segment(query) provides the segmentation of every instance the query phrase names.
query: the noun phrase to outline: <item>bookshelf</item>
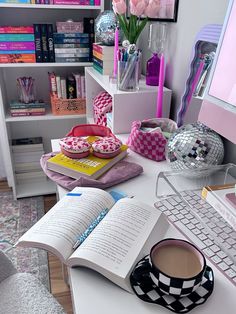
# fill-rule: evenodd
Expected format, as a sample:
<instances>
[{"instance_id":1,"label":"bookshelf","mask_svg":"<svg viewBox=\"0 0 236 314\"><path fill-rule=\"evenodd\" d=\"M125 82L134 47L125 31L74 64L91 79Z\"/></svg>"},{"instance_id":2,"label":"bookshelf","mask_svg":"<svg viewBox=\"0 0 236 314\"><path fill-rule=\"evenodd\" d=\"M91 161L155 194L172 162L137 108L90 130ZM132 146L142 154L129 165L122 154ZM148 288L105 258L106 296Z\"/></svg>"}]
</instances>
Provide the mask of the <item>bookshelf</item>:
<instances>
[{"instance_id":1,"label":"bookshelf","mask_svg":"<svg viewBox=\"0 0 236 314\"><path fill-rule=\"evenodd\" d=\"M65 76L73 72L82 72L84 67L91 66L90 62L78 63L32 63L10 64L0 64L0 142L2 149L3 160L5 167L8 184L12 187L15 198L27 197L55 193L56 189L55 184L49 180L41 182L39 178L17 183L15 176L10 143L12 138L18 138L42 136L45 152L51 152L51 139L63 137L74 125L86 122L86 115L72 115L56 116L51 114L49 105L46 116L22 117L11 117L9 114L9 104L11 100L18 98L16 86L16 78L22 76L31 76L35 78L36 86L36 94L38 98L42 99L49 104L49 93L48 72L56 72L57 75ZM101 0L101 6L59 5L50 5L16 4L0 3L0 26L10 25L14 26L23 25L31 25L35 23L50 23L55 25L56 21L65 21L69 19L76 21L83 20L83 17L96 17L100 12L104 10L104 0Z\"/></svg>"},{"instance_id":2,"label":"bookshelf","mask_svg":"<svg viewBox=\"0 0 236 314\"><path fill-rule=\"evenodd\" d=\"M132 122L136 120L141 120L153 118L156 116L156 106L158 87L154 86L147 86L144 79L142 77L139 83L139 90L135 92L126 92L117 90L116 84L111 84L109 80L109 76L102 75L97 71L91 67L85 68L86 94L86 107L87 123L94 123L93 114L93 108L92 106L94 97L101 91L107 91L112 97L112 122L109 126L114 134L130 133ZM169 118L172 91L168 88L164 88L163 103L163 117Z\"/></svg>"}]
</instances>

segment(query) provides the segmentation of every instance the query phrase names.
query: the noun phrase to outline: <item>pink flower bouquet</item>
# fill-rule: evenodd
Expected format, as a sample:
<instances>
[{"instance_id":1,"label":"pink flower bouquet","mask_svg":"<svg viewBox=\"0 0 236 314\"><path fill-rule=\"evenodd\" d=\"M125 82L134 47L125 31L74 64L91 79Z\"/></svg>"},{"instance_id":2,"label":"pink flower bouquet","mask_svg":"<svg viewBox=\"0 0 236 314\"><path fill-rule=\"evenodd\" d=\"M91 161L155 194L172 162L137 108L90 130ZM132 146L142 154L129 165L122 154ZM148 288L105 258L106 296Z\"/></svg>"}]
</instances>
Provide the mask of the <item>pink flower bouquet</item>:
<instances>
[{"instance_id":1,"label":"pink flower bouquet","mask_svg":"<svg viewBox=\"0 0 236 314\"><path fill-rule=\"evenodd\" d=\"M129 0L129 5L130 17L128 18L126 17L127 7L125 0L113 0L113 9L117 16L120 26L123 31L126 38L131 44L135 44L138 38L145 26L148 20L148 17L151 18L155 17L158 13L160 8L160 0ZM142 20L140 19L141 15L143 18Z\"/></svg>"}]
</instances>

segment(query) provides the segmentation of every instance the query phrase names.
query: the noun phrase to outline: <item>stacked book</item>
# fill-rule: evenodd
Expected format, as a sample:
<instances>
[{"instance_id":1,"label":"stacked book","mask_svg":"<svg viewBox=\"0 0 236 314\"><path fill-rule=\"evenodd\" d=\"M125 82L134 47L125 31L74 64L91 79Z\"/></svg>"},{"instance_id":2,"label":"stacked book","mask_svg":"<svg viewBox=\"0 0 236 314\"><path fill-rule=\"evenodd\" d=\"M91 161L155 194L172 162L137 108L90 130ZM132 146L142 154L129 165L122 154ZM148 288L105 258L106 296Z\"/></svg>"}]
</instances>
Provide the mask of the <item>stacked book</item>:
<instances>
[{"instance_id":1,"label":"stacked book","mask_svg":"<svg viewBox=\"0 0 236 314\"><path fill-rule=\"evenodd\" d=\"M112 75L114 64L114 47L112 46L105 46L98 43L93 43L93 66L97 71L103 75Z\"/></svg>"},{"instance_id":2,"label":"stacked book","mask_svg":"<svg viewBox=\"0 0 236 314\"><path fill-rule=\"evenodd\" d=\"M35 180L40 179L48 179L42 170L40 163L40 157L44 154L44 150L42 141L42 137L32 137L30 138L21 138L12 140L12 145L13 165L15 170L15 174L17 182L27 181L31 179Z\"/></svg>"},{"instance_id":3,"label":"stacked book","mask_svg":"<svg viewBox=\"0 0 236 314\"><path fill-rule=\"evenodd\" d=\"M100 5L100 0L53 0L54 2L54 4L61 5Z\"/></svg>"},{"instance_id":4,"label":"stacked book","mask_svg":"<svg viewBox=\"0 0 236 314\"><path fill-rule=\"evenodd\" d=\"M0 26L0 63L35 63L35 44L34 31L33 26Z\"/></svg>"},{"instance_id":5,"label":"stacked book","mask_svg":"<svg viewBox=\"0 0 236 314\"><path fill-rule=\"evenodd\" d=\"M58 33L58 32L53 34L54 43L55 51L55 62L61 63L66 62L89 62L89 50L90 44L89 34L87 33L78 32L72 33Z\"/></svg>"},{"instance_id":6,"label":"stacked book","mask_svg":"<svg viewBox=\"0 0 236 314\"><path fill-rule=\"evenodd\" d=\"M46 107L45 109L46 104L43 102L37 101L32 103L28 103L28 104L16 101L12 101L11 103L10 101L10 112L11 116L15 117L24 116L34 116L45 115L46 111Z\"/></svg>"}]
</instances>

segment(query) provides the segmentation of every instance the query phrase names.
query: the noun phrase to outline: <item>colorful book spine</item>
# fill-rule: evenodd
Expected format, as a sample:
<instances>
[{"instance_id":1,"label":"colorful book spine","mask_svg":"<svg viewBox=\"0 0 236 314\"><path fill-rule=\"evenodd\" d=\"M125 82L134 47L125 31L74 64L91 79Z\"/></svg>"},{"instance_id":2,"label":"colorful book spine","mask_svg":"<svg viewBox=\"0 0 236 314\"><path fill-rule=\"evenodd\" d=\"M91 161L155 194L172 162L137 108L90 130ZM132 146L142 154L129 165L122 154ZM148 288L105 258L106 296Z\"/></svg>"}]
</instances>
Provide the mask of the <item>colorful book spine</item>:
<instances>
[{"instance_id":1,"label":"colorful book spine","mask_svg":"<svg viewBox=\"0 0 236 314\"><path fill-rule=\"evenodd\" d=\"M55 50L57 48L89 48L89 44L85 44L87 43L83 44L83 43L81 44L70 43L66 44L55 44L54 42L54 46Z\"/></svg>"},{"instance_id":2,"label":"colorful book spine","mask_svg":"<svg viewBox=\"0 0 236 314\"><path fill-rule=\"evenodd\" d=\"M1 51L8 50L35 50L35 43L33 42L0 42L0 49Z\"/></svg>"},{"instance_id":3,"label":"colorful book spine","mask_svg":"<svg viewBox=\"0 0 236 314\"><path fill-rule=\"evenodd\" d=\"M35 63L36 61L35 54L1 54L0 57L0 63Z\"/></svg>"},{"instance_id":4,"label":"colorful book spine","mask_svg":"<svg viewBox=\"0 0 236 314\"><path fill-rule=\"evenodd\" d=\"M0 3L13 3L26 4L30 4L30 0L0 0Z\"/></svg>"},{"instance_id":5,"label":"colorful book spine","mask_svg":"<svg viewBox=\"0 0 236 314\"><path fill-rule=\"evenodd\" d=\"M93 57L96 57L98 59L103 60L103 56L104 58L103 54L100 53L95 50L93 50Z\"/></svg>"},{"instance_id":6,"label":"colorful book spine","mask_svg":"<svg viewBox=\"0 0 236 314\"><path fill-rule=\"evenodd\" d=\"M55 39L74 38L88 38L89 36L89 34L85 33L54 33L54 37Z\"/></svg>"},{"instance_id":7,"label":"colorful book spine","mask_svg":"<svg viewBox=\"0 0 236 314\"><path fill-rule=\"evenodd\" d=\"M55 48L55 52L56 54L65 53L81 53L85 54L86 52L88 55L89 51L89 48Z\"/></svg>"},{"instance_id":8,"label":"colorful book spine","mask_svg":"<svg viewBox=\"0 0 236 314\"><path fill-rule=\"evenodd\" d=\"M104 73L103 74L103 69L98 65L95 63L93 63L93 68L101 74L103 75Z\"/></svg>"},{"instance_id":9,"label":"colorful book spine","mask_svg":"<svg viewBox=\"0 0 236 314\"><path fill-rule=\"evenodd\" d=\"M102 68L103 68L103 61L99 59L98 59L95 57L93 57L93 62Z\"/></svg>"},{"instance_id":10,"label":"colorful book spine","mask_svg":"<svg viewBox=\"0 0 236 314\"><path fill-rule=\"evenodd\" d=\"M33 26L1 26L0 29L0 34L15 34L13 33L22 34L34 34L34 31Z\"/></svg>"},{"instance_id":11,"label":"colorful book spine","mask_svg":"<svg viewBox=\"0 0 236 314\"><path fill-rule=\"evenodd\" d=\"M3 54L34 54L35 52L35 50L7 50L1 51L0 49L0 55Z\"/></svg>"},{"instance_id":12,"label":"colorful book spine","mask_svg":"<svg viewBox=\"0 0 236 314\"><path fill-rule=\"evenodd\" d=\"M101 0L94 0L96 6L99 6L101 4Z\"/></svg>"},{"instance_id":13,"label":"colorful book spine","mask_svg":"<svg viewBox=\"0 0 236 314\"><path fill-rule=\"evenodd\" d=\"M51 24L47 24L47 42L49 58L48 57L50 63L51 62L55 62L54 44L53 33L53 25Z\"/></svg>"},{"instance_id":14,"label":"colorful book spine","mask_svg":"<svg viewBox=\"0 0 236 314\"><path fill-rule=\"evenodd\" d=\"M0 42L13 42L17 41L18 43L18 41L29 42L34 41L34 35L32 34L0 34Z\"/></svg>"},{"instance_id":15,"label":"colorful book spine","mask_svg":"<svg viewBox=\"0 0 236 314\"><path fill-rule=\"evenodd\" d=\"M88 5L90 4L89 1L90 0L54 0L54 4L63 5Z\"/></svg>"},{"instance_id":16,"label":"colorful book spine","mask_svg":"<svg viewBox=\"0 0 236 314\"><path fill-rule=\"evenodd\" d=\"M43 58L42 51L41 32L41 25L39 24L34 24L34 28L35 44L35 50L36 60L37 64L38 62L42 62Z\"/></svg>"},{"instance_id":17,"label":"colorful book spine","mask_svg":"<svg viewBox=\"0 0 236 314\"><path fill-rule=\"evenodd\" d=\"M89 44L89 38L54 38L54 44Z\"/></svg>"},{"instance_id":18,"label":"colorful book spine","mask_svg":"<svg viewBox=\"0 0 236 314\"><path fill-rule=\"evenodd\" d=\"M54 72L49 73L51 72L48 73L49 78L50 90L51 95L57 97L57 87L56 76Z\"/></svg>"},{"instance_id":19,"label":"colorful book spine","mask_svg":"<svg viewBox=\"0 0 236 314\"><path fill-rule=\"evenodd\" d=\"M74 62L89 62L90 58L89 60L89 57L73 57L75 58L71 57L57 57L56 55L55 60L58 63Z\"/></svg>"},{"instance_id":20,"label":"colorful book spine","mask_svg":"<svg viewBox=\"0 0 236 314\"><path fill-rule=\"evenodd\" d=\"M87 53L58 53L60 54L55 54L55 57L64 58L64 57L67 58L73 57L71 58L78 57L82 57L86 58L87 56L89 59L89 54Z\"/></svg>"},{"instance_id":21,"label":"colorful book spine","mask_svg":"<svg viewBox=\"0 0 236 314\"><path fill-rule=\"evenodd\" d=\"M49 62L49 58L48 41L47 28L47 24L41 24L41 34L42 50L42 61L45 62Z\"/></svg>"}]
</instances>

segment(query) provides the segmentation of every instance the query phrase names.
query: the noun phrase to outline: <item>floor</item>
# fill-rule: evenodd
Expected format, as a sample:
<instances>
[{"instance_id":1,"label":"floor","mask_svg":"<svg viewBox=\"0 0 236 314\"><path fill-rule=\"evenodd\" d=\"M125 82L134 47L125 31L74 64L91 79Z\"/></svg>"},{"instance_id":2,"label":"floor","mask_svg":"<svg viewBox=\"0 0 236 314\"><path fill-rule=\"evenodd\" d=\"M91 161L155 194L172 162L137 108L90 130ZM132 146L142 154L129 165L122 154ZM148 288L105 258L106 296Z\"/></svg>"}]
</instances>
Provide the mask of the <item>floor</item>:
<instances>
[{"instance_id":1,"label":"floor","mask_svg":"<svg viewBox=\"0 0 236 314\"><path fill-rule=\"evenodd\" d=\"M50 279L51 291L52 293L65 310L67 314L73 314L73 312L69 286L66 284L63 278L63 274L62 265L59 259L57 258L53 255L49 253L48 255L49 263ZM44 196L45 213L46 212L56 203L56 195L47 195L49 196ZM6 181L0 179L0 191L9 191L11 190L8 186Z\"/></svg>"}]
</instances>

